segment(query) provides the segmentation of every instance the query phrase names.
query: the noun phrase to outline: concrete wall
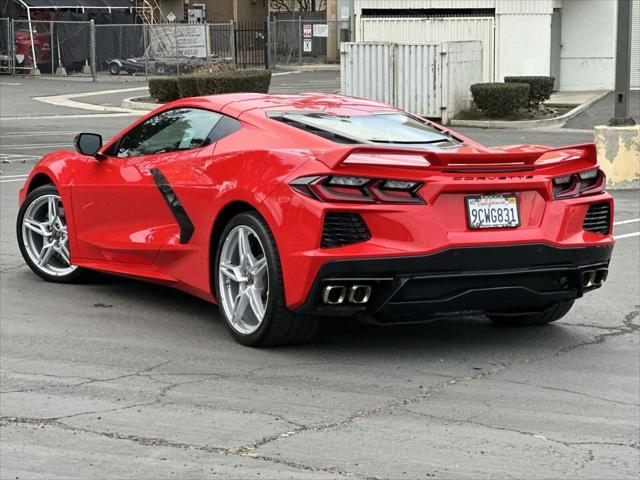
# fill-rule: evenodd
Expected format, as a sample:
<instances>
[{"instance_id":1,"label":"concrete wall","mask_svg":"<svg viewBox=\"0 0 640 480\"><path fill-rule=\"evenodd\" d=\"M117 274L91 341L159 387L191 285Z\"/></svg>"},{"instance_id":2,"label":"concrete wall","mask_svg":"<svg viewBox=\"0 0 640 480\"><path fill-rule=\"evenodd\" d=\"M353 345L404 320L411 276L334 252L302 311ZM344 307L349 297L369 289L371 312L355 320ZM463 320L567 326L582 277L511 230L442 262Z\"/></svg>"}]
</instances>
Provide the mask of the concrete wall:
<instances>
[{"instance_id":1,"label":"concrete wall","mask_svg":"<svg viewBox=\"0 0 640 480\"><path fill-rule=\"evenodd\" d=\"M597 149L598 163L607 176L607 187L612 188L640 188L640 125L619 127L599 126L595 127L595 141Z\"/></svg>"},{"instance_id":2,"label":"concrete wall","mask_svg":"<svg viewBox=\"0 0 640 480\"><path fill-rule=\"evenodd\" d=\"M496 51L497 63L497 70L496 81L503 81L505 76L514 75L549 75L550 67L551 15L546 14L526 15L517 15L505 14L496 16L497 32Z\"/></svg>"},{"instance_id":3,"label":"concrete wall","mask_svg":"<svg viewBox=\"0 0 640 480\"><path fill-rule=\"evenodd\" d=\"M561 38L560 83L560 90L588 90L613 89L615 76L616 2L608 0L563 0L562 7Z\"/></svg>"}]
</instances>

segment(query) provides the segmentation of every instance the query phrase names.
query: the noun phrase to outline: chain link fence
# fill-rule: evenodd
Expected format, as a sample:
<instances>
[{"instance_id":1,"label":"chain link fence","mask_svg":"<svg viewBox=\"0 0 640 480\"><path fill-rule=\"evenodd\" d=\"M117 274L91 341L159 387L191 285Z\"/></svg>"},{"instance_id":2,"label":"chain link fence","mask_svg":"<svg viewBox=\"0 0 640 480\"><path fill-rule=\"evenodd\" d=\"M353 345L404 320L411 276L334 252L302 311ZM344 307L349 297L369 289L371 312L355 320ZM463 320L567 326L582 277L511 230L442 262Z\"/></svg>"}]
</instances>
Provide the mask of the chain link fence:
<instances>
[{"instance_id":1,"label":"chain link fence","mask_svg":"<svg viewBox=\"0 0 640 480\"><path fill-rule=\"evenodd\" d=\"M351 42L350 22L346 21L329 21L299 17L295 19L286 19L278 18L269 22L269 31L271 63L278 65L328 64L340 62L339 51L340 42Z\"/></svg>"},{"instance_id":2,"label":"chain link fence","mask_svg":"<svg viewBox=\"0 0 640 480\"><path fill-rule=\"evenodd\" d=\"M262 23L156 24L95 25L92 21L33 21L2 18L0 22L0 72L18 74L40 73L47 75L81 75L95 78L100 75L178 75L190 73L197 69L223 63L232 64L239 68L266 68L282 65L310 63L339 63L339 42L351 40L348 22L284 18Z\"/></svg>"}]
</instances>

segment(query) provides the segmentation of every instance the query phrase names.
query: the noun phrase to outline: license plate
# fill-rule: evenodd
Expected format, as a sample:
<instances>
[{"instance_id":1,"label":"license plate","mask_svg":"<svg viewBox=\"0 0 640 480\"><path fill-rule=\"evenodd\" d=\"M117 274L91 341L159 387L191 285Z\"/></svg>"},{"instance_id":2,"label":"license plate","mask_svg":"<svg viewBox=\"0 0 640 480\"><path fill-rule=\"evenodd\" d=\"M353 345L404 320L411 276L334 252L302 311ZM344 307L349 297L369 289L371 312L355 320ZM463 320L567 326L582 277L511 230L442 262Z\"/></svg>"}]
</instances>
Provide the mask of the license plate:
<instances>
[{"instance_id":1,"label":"license plate","mask_svg":"<svg viewBox=\"0 0 640 480\"><path fill-rule=\"evenodd\" d=\"M492 228L511 228L518 227L520 223L519 213L517 199L516 195L510 194L497 194L495 195L490 195L470 196L466 197L467 215L469 228L475 229Z\"/></svg>"}]
</instances>

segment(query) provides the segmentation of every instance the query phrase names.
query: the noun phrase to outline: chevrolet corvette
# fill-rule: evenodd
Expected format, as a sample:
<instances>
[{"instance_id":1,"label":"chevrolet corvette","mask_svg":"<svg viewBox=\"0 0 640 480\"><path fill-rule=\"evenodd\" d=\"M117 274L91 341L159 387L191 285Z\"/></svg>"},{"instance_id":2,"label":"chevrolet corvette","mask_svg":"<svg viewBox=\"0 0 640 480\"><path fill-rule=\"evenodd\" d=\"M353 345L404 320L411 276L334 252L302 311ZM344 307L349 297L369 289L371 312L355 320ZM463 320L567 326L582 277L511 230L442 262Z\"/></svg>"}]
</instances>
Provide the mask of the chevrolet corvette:
<instances>
[{"instance_id":1,"label":"chevrolet corvette","mask_svg":"<svg viewBox=\"0 0 640 480\"><path fill-rule=\"evenodd\" d=\"M447 315L479 314L502 326L542 325L564 317L577 299L605 283L614 241L612 235L613 200L605 190L605 176L598 167L593 143L558 148L524 145L488 148L441 125L375 101L324 94L281 95L231 94L177 100L147 114L103 145L101 135L83 132L75 136L75 151L56 151L40 159L19 194L17 237L21 253L32 272L51 282L76 283L95 270L174 287L217 304L224 323L235 340L250 347L301 343L311 338L323 317L352 318L383 325L425 321Z\"/></svg>"}]
</instances>

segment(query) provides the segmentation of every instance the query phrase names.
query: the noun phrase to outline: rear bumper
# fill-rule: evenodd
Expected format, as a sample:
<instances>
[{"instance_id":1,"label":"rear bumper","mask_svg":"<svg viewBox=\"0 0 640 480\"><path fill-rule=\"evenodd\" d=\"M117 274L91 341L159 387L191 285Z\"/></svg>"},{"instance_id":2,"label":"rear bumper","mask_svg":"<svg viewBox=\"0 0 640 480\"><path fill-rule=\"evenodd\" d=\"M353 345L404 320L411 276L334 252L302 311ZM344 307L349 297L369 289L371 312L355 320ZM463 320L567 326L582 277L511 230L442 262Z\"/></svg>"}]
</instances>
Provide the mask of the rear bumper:
<instances>
[{"instance_id":1,"label":"rear bumper","mask_svg":"<svg viewBox=\"0 0 640 480\"><path fill-rule=\"evenodd\" d=\"M297 311L306 314L356 317L361 316L375 318L379 321L418 320L430 315L459 312L487 313L539 311L558 301L573 300L582 296L585 292L599 287L605 280L613 245L565 248L541 244L471 247L452 248L428 255L417 256L338 260L326 262L320 270L305 302ZM367 302L360 304L349 301L348 293L355 284L371 287L371 295ZM347 294L342 302L328 305L323 295L326 286L344 286Z\"/></svg>"}]
</instances>

